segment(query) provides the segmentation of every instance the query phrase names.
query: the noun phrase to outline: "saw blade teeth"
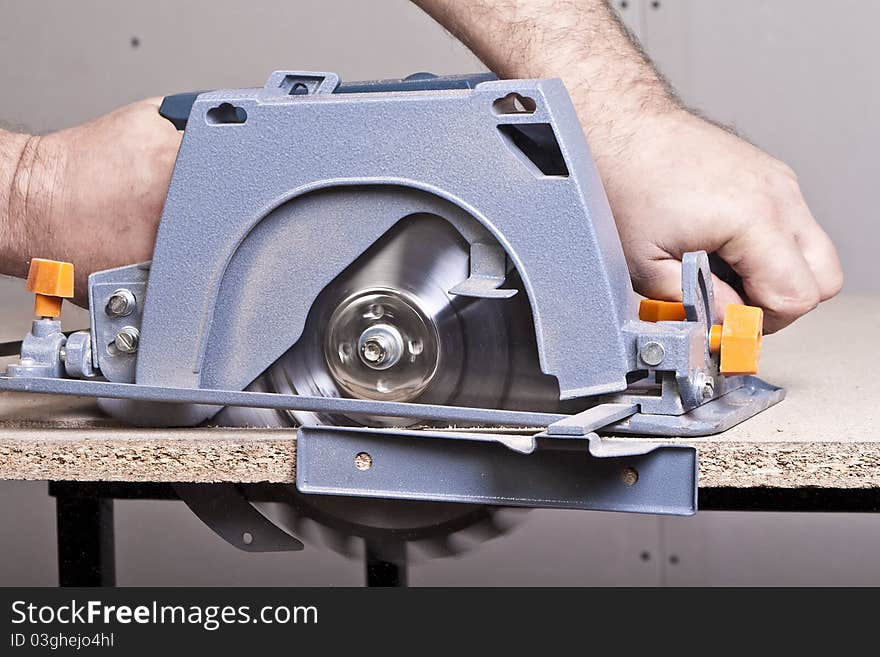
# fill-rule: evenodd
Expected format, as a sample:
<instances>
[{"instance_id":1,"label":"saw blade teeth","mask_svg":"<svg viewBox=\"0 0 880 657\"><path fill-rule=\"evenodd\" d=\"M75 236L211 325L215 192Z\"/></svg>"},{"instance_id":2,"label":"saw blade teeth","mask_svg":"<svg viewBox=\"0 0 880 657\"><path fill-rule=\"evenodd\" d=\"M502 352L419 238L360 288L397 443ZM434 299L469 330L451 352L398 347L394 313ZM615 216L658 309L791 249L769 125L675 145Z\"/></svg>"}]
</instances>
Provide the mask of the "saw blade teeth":
<instances>
[{"instance_id":1,"label":"saw blade teeth","mask_svg":"<svg viewBox=\"0 0 880 657\"><path fill-rule=\"evenodd\" d=\"M323 543L338 553L350 558L360 557L362 553L361 541L359 541L353 536L337 529L329 527L325 525L318 525L318 534L321 538Z\"/></svg>"},{"instance_id":2,"label":"saw blade teeth","mask_svg":"<svg viewBox=\"0 0 880 657\"><path fill-rule=\"evenodd\" d=\"M455 538L451 536L430 538L421 540L413 543L411 553L415 553L410 561L417 564L420 560L451 557L461 553L461 547L458 546Z\"/></svg>"},{"instance_id":3,"label":"saw blade teeth","mask_svg":"<svg viewBox=\"0 0 880 657\"><path fill-rule=\"evenodd\" d=\"M316 523L308 517L300 515L295 515L293 522L293 530L296 536L305 543L311 543L318 534Z\"/></svg>"},{"instance_id":4,"label":"saw blade teeth","mask_svg":"<svg viewBox=\"0 0 880 657\"><path fill-rule=\"evenodd\" d=\"M500 507L487 517L486 522L474 527L479 531L485 531L487 539L511 532L525 520L525 516L529 513L530 509L506 507Z\"/></svg>"},{"instance_id":5,"label":"saw blade teeth","mask_svg":"<svg viewBox=\"0 0 880 657\"><path fill-rule=\"evenodd\" d=\"M450 537L440 537L421 539L413 542L414 551L422 560L428 559L458 556L467 552L482 544L508 534L518 527L528 509L517 509L505 507L487 508L487 515L471 524L458 530ZM413 559L413 563L417 563L419 559Z\"/></svg>"}]
</instances>

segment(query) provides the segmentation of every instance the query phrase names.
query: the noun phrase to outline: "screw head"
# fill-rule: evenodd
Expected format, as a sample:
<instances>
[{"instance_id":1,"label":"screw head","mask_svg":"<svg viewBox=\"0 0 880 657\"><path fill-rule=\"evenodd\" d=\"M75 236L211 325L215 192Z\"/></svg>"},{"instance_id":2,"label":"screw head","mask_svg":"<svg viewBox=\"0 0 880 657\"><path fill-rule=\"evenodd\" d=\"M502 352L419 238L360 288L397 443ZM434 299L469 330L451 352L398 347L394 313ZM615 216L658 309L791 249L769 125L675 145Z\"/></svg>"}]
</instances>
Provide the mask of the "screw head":
<instances>
[{"instance_id":1,"label":"screw head","mask_svg":"<svg viewBox=\"0 0 880 657\"><path fill-rule=\"evenodd\" d=\"M111 317L124 317L129 315L136 309L136 300L133 294L128 289L117 289L110 296L105 307L106 314Z\"/></svg>"},{"instance_id":2,"label":"screw head","mask_svg":"<svg viewBox=\"0 0 880 657\"><path fill-rule=\"evenodd\" d=\"M394 325L379 323L371 326L364 330L358 340L358 349L363 363L374 370L385 370L395 365L400 359L406 347L403 337L398 329Z\"/></svg>"},{"instance_id":3,"label":"screw head","mask_svg":"<svg viewBox=\"0 0 880 657\"><path fill-rule=\"evenodd\" d=\"M665 357L665 348L658 342L654 341L650 341L643 344L640 351L640 356L643 362L650 366L655 366L660 364Z\"/></svg>"},{"instance_id":4,"label":"screw head","mask_svg":"<svg viewBox=\"0 0 880 657\"><path fill-rule=\"evenodd\" d=\"M702 394L703 398L707 400L712 398L714 394L714 383L710 381L703 385Z\"/></svg>"},{"instance_id":5,"label":"screw head","mask_svg":"<svg viewBox=\"0 0 880 657\"><path fill-rule=\"evenodd\" d=\"M136 327L126 326L119 331L115 337L114 344L117 350L122 353L129 354L133 354L138 351L139 339L139 332Z\"/></svg>"},{"instance_id":6,"label":"screw head","mask_svg":"<svg viewBox=\"0 0 880 657\"><path fill-rule=\"evenodd\" d=\"M385 358L387 354L386 350L379 339L372 338L365 341L362 347L362 353L365 360L371 363L377 364L382 362Z\"/></svg>"},{"instance_id":7,"label":"screw head","mask_svg":"<svg viewBox=\"0 0 880 657\"><path fill-rule=\"evenodd\" d=\"M625 467L621 472L621 481L627 486L634 486L638 481L639 477L639 473L635 468L629 467Z\"/></svg>"},{"instance_id":8,"label":"screw head","mask_svg":"<svg viewBox=\"0 0 880 657\"><path fill-rule=\"evenodd\" d=\"M704 373L698 372L693 381L695 386L700 389L700 394L704 400L710 400L714 395L714 390L715 382L713 377Z\"/></svg>"}]
</instances>

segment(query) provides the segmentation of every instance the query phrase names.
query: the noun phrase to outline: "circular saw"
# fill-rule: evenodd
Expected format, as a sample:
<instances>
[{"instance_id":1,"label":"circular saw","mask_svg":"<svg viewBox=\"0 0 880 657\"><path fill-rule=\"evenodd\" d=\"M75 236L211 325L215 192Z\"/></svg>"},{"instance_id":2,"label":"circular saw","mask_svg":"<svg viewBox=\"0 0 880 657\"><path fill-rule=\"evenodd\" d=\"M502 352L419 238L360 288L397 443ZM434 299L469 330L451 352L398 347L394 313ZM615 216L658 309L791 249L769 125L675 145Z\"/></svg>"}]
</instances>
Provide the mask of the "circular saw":
<instances>
[{"instance_id":1,"label":"circular saw","mask_svg":"<svg viewBox=\"0 0 880 657\"><path fill-rule=\"evenodd\" d=\"M145 426L273 428L296 444L296 485L179 484L176 491L211 528L235 545L250 551L302 549L301 536L323 537L347 553L361 541L378 560L399 561L407 546L436 554L451 553L511 526L505 510L541 507L678 514L696 512L698 436L723 431L782 400L784 391L756 377L763 326L760 308L728 305L721 321L714 302L710 256L703 251L683 255L681 301L639 299L633 291L615 224L575 110L561 80L499 80L488 74L344 83L330 72L275 71L261 88L223 90L166 97L159 112L184 132L151 261L93 273L89 278L90 331L63 333L59 318L62 299L72 297L72 265L34 258L28 282L37 317L16 350L21 356L0 378L0 390L96 397L104 411L130 424Z\"/></svg>"}]
</instances>

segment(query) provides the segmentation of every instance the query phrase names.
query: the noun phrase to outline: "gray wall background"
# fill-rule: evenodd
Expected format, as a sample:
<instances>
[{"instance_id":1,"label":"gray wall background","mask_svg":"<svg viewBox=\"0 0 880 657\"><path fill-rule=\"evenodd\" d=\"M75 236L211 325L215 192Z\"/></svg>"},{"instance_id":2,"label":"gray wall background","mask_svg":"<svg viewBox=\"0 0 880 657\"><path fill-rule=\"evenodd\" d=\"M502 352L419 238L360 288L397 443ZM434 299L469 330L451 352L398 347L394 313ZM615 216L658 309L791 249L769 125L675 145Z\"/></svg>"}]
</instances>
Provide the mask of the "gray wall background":
<instances>
[{"instance_id":1,"label":"gray wall background","mask_svg":"<svg viewBox=\"0 0 880 657\"><path fill-rule=\"evenodd\" d=\"M419 70L449 73L483 70L479 61L405 0L274 0L181 2L0 0L0 122L40 133L80 123L134 99L195 89L259 85L276 68L333 70L350 80L401 76ZM798 173L813 212L838 244L847 276L846 293L880 292L876 253L880 234L871 192L879 170L874 158L880 143L880 91L873 31L880 20L880 1L805 2L797 0L630 0L615 4L687 102L732 125L753 142L790 163ZM880 518L872 515L700 513L696 518L678 519L561 511L526 513L516 530L458 558L427 561L412 567L411 582L422 584L880 584L880 571L873 557L880 540ZM179 503L116 502L118 580L121 585L176 584L352 585L362 582L362 564L316 547L294 554L246 555L221 542ZM55 583L54 506L43 483L0 483L0 585ZM30 301L18 281L0 280L0 309L28 318ZM66 315L71 327L85 324L83 313Z\"/></svg>"}]
</instances>

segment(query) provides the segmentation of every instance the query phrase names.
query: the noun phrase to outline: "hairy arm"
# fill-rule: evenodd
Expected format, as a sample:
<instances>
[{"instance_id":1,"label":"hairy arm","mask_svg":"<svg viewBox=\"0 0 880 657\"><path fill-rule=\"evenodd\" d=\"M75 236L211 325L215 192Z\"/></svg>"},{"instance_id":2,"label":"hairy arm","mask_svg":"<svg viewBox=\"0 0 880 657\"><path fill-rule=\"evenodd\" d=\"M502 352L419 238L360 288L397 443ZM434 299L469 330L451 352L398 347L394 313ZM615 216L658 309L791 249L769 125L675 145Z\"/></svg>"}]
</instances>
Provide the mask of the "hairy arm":
<instances>
[{"instance_id":1,"label":"hairy arm","mask_svg":"<svg viewBox=\"0 0 880 657\"><path fill-rule=\"evenodd\" d=\"M18 214L15 210L20 204L22 189L26 192L30 167L28 160L31 153L32 138L26 135L0 130L0 272L15 275L21 275L20 268L16 266L17 254L22 250L24 241L22 231L16 220Z\"/></svg>"},{"instance_id":2,"label":"hairy arm","mask_svg":"<svg viewBox=\"0 0 880 657\"><path fill-rule=\"evenodd\" d=\"M603 0L414 0L417 4L474 52L490 69L503 78L535 78L558 77L563 79L579 113L589 140L598 157L619 153L627 147L627 126L631 129L645 112L662 113L678 109L680 105L668 84L660 75Z\"/></svg>"},{"instance_id":3,"label":"hairy arm","mask_svg":"<svg viewBox=\"0 0 880 657\"><path fill-rule=\"evenodd\" d=\"M487 66L503 77L561 77L569 89L608 194L636 290L650 298L680 299L680 261L684 252L701 249L718 253L742 276L748 302L764 307L768 332L782 328L840 290L843 279L835 248L808 209L791 168L743 140L685 109L604 0L413 0L471 49ZM718 279L714 281L719 306L745 301L731 288Z\"/></svg>"},{"instance_id":4,"label":"hairy arm","mask_svg":"<svg viewBox=\"0 0 880 657\"><path fill-rule=\"evenodd\" d=\"M0 273L22 277L26 275L30 259L35 256L74 262L77 273L77 302L85 301L87 275L94 271L149 259L181 137L172 125L158 114L159 99L151 99L126 106L83 125L42 136L23 135L0 130Z\"/></svg>"}]
</instances>

